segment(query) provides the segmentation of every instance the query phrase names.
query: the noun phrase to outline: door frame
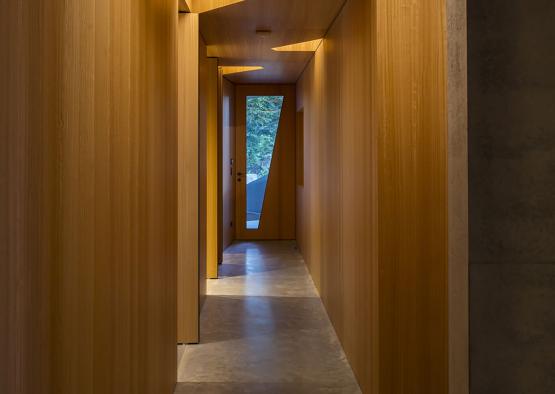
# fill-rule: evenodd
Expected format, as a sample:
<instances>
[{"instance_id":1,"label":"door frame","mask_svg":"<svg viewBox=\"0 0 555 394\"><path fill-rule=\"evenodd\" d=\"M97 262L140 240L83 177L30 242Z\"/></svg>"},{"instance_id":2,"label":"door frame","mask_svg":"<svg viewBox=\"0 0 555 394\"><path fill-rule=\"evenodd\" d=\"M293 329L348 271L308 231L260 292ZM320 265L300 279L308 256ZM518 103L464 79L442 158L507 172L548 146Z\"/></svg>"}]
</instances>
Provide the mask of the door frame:
<instances>
[{"instance_id":1,"label":"door frame","mask_svg":"<svg viewBox=\"0 0 555 394\"><path fill-rule=\"evenodd\" d=\"M257 85L236 85L235 100L236 108L235 119L236 123L235 166L236 197L235 203L236 240L248 240L295 239L296 215L296 195L295 191L296 179L295 141L296 125L296 86L291 84ZM274 220L263 221L261 216L260 227L255 230L246 230L246 185L243 174L246 174L246 96L284 96L284 99L274 149L274 153L264 199L262 212L267 212L266 217L271 214Z\"/></svg>"}]
</instances>

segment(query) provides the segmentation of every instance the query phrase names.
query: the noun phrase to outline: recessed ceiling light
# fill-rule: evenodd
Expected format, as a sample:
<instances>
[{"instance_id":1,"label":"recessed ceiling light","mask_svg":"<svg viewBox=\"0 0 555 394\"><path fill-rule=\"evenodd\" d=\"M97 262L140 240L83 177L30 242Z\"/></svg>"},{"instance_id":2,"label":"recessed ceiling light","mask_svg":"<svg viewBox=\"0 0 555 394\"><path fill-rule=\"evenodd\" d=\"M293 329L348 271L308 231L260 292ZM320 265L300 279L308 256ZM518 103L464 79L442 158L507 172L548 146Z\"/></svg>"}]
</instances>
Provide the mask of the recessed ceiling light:
<instances>
[{"instance_id":1,"label":"recessed ceiling light","mask_svg":"<svg viewBox=\"0 0 555 394\"><path fill-rule=\"evenodd\" d=\"M271 29L267 28L257 28L256 31L256 35L261 38L264 38L270 36L272 32Z\"/></svg>"}]
</instances>

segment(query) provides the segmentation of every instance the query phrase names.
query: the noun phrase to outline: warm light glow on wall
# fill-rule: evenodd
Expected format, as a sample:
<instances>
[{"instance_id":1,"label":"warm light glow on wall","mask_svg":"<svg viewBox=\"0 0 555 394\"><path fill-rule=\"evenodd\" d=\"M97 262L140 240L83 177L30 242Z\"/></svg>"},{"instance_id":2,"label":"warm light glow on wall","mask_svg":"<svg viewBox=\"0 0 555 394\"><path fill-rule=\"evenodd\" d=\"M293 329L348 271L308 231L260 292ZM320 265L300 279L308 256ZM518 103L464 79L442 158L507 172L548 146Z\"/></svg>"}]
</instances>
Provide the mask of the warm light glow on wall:
<instances>
[{"instance_id":1,"label":"warm light glow on wall","mask_svg":"<svg viewBox=\"0 0 555 394\"><path fill-rule=\"evenodd\" d=\"M315 52L320 45L323 39L318 39L314 40L308 41L277 47L271 48L275 51L288 52Z\"/></svg>"},{"instance_id":2,"label":"warm light glow on wall","mask_svg":"<svg viewBox=\"0 0 555 394\"><path fill-rule=\"evenodd\" d=\"M222 75L234 74L238 73L255 71L264 69L264 67L260 66L220 66L221 72L222 70Z\"/></svg>"},{"instance_id":3,"label":"warm light glow on wall","mask_svg":"<svg viewBox=\"0 0 555 394\"><path fill-rule=\"evenodd\" d=\"M242 2L245 0L180 0L180 6L180 10L189 11L195 13L201 13L210 11L219 8ZM181 7L182 2L184 7Z\"/></svg>"}]
</instances>

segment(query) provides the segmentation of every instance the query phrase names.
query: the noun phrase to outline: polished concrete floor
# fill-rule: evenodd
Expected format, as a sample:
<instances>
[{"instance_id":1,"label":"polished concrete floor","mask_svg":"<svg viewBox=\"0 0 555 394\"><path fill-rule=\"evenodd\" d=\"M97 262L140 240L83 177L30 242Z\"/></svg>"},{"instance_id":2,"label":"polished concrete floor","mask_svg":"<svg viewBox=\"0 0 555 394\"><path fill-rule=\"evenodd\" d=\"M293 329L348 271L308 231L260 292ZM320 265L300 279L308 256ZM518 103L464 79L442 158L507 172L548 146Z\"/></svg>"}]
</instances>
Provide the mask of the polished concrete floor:
<instances>
[{"instance_id":1,"label":"polished concrete floor","mask_svg":"<svg viewBox=\"0 0 555 394\"><path fill-rule=\"evenodd\" d=\"M238 242L226 250L223 264L220 269L220 279L208 281L208 293L201 315L201 344L184 346L180 350L179 357L177 393L361 393L300 254L295 250L295 242Z\"/></svg>"}]
</instances>

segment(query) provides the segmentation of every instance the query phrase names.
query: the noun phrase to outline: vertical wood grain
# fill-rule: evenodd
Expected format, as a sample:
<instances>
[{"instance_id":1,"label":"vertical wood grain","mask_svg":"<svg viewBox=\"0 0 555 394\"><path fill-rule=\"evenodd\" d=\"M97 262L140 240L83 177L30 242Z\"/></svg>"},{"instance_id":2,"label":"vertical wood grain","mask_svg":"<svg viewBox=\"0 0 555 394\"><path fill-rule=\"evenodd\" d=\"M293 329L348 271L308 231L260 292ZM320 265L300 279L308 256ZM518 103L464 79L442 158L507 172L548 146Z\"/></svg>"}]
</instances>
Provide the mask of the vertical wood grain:
<instances>
[{"instance_id":1,"label":"vertical wood grain","mask_svg":"<svg viewBox=\"0 0 555 394\"><path fill-rule=\"evenodd\" d=\"M296 180L297 186L303 186L304 180L304 166L303 168L304 160L304 112L301 108L301 110L297 111L296 118Z\"/></svg>"},{"instance_id":2,"label":"vertical wood grain","mask_svg":"<svg viewBox=\"0 0 555 394\"><path fill-rule=\"evenodd\" d=\"M209 67L207 63L206 50L206 45L201 35L199 42L199 52L198 56L199 62L199 88L198 93L199 107L198 111L199 125L199 142L198 146L199 152L199 252L199 286L200 302L201 308L205 299L206 293L207 264L208 230L208 226L207 217L208 213L207 198L208 179L207 154L207 90Z\"/></svg>"},{"instance_id":3,"label":"vertical wood grain","mask_svg":"<svg viewBox=\"0 0 555 394\"><path fill-rule=\"evenodd\" d=\"M178 21L178 202L178 235L179 239L178 250L178 343L197 343L199 339L199 215L198 209L199 169L199 119L198 115L199 107L198 95L199 85L198 77L199 73L199 37L198 14L180 14Z\"/></svg>"},{"instance_id":4,"label":"vertical wood grain","mask_svg":"<svg viewBox=\"0 0 555 394\"><path fill-rule=\"evenodd\" d=\"M378 167L379 191L380 327L380 389L384 392L409 393L444 393L448 391L447 294L447 125L446 98L445 7L444 0L429 0L416 3L404 0L378 2L377 31L380 36L378 40L378 75L380 92L376 103L379 116Z\"/></svg>"},{"instance_id":5,"label":"vertical wood grain","mask_svg":"<svg viewBox=\"0 0 555 394\"><path fill-rule=\"evenodd\" d=\"M440 0L415 2L403 0L348 1L299 81L297 109L304 108L304 185L298 187L300 218L300 247L332 321L363 391L373 393L446 393L448 389L447 238L447 126L446 97L445 4Z\"/></svg>"},{"instance_id":6,"label":"vertical wood grain","mask_svg":"<svg viewBox=\"0 0 555 394\"><path fill-rule=\"evenodd\" d=\"M309 269L363 392L378 393L379 363L377 359L378 352L377 239L377 188L375 144L377 129L372 108L374 65L371 61L375 36L372 32L374 5L363 1L349 1L334 24L298 83L297 92L297 108L304 112L303 184L297 187L300 224L297 238Z\"/></svg>"},{"instance_id":7,"label":"vertical wood grain","mask_svg":"<svg viewBox=\"0 0 555 394\"><path fill-rule=\"evenodd\" d=\"M216 100L217 112L217 156L218 160L217 173L217 207L219 214L217 216L217 260L218 264L223 264L224 237L223 219L224 213L223 211L224 207L223 191L224 185L223 162L224 158L223 145L223 122L222 118L223 114L223 72L219 65L217 68L217 96Z\"/></svg>"},{"instance_id":8,"label":"vertical wood grain","mask_svg":"<svg viewBox=\"0 0 555 394\"><path fill-rule=\"evenodd\" d=\"M1 391L9 393L129 393L172 392L175 380L176 296L176 128L175 33L177 5L173 0L149 0L133 6L129 0L82 3L55 0L44 4L4 3L1 18L2 141L6 141L0 159L0 179L6 195L1 202L0 247L2 266L0 307Z\"/></svg>"},{"instance_id":9,"label":"vertical wood grain","mask_svg":"<svg viewBox=\"0 0 555 394\"><path fill-rule=\"evenodd\" d=\"M0 17L0 54L0 137L2 141L0 152L0 287L0 390L8 392L42 392L44 384L50 384L49 354L51 349L49 320L50 310L50 263L56 254L54 238L46 236L57 228L55 199L56 191L57 166L49 159L49 155L56 156L56 112L58 105L59 92L48 89L59 84L59 59L47 55L47 50L58 51L59 3L46 8L20 2L2 3L3 11ZM42 15L52 17L48 21L42 20Z\"/></svg>"},{"instance_id":10,"label":"vertical wood grain","mask_svg":"<svg viewBox=\"0 0 555 394\"><path fill-rule=\"evenodd\" d=\"M218 155L218 76L219 76L217 59L206 57L207 50L205 44L201 37L201 42L199 46L199 129L200 141L199 145L200 175L200 222L201 278L218 278L218 244L219 240L218 223L219 208L218 195L218 169L220 161Z\"/></svg>"},{"instance_id":11,"label":"vertical wood grain","mask_svg":"<svg viewBox=\"0 0 555 394\"><path fill-rule=\"evenodd\" d=\"M302 253L302 245L304 245L304 241L303 237L304 233L303 208L303 201L302 197L304 189L304 167L305 163L304 152L304 109L300 108L297 112L296 117L296 159L295 157L296 165L296 218L295 222L296 226L296 236L297 246Z\"/></svg>"},{"instance_id":12,"label":"vertical wood grain","mask_svg":"<svg viewBox=\"0 0 555 394\"><path fill-rule=\"evenodd\" d=\"M218 256L219 242L218 219L220 214L219 210L218 195L219 171L220 159L218 145L218 60L215 58L206 58L202 65L206 68L205 94L206 118L206 188L207 210L206 214L207 228L206 227L207 235L206 268L207 278L215 279L218 278Z\"/></svg>"}]
</instances>

